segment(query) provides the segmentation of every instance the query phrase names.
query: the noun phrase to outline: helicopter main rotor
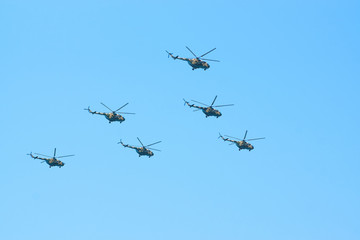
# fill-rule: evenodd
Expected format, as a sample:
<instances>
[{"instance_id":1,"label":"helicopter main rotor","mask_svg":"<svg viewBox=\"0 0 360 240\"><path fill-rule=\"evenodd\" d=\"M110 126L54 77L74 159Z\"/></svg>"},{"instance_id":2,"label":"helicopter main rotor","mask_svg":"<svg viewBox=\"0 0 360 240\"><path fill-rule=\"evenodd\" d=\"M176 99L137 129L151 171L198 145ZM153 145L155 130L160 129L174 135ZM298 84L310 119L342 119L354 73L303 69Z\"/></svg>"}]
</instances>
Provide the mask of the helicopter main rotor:
<instances>
[{"instance_id":1,"label":"helicopter main rotor","mask_svg":"<svg viewBox=\"0 0 360 240\"><path fill-rule=\"evenodd\" d=\"M247 133L249 131L246 130L245 134L243 139L241 139L227 135L223 135L230 138L236 139L240 141L249 141L258 140L265 139L265 137L260 138L246 139Z\"/></svg>"},{"instance_id":2,"label":"helicopter main rotor","mask_svg":"<svg viewBox=\"0 0 360 240\"><path fill-rule=\"evenodd\" d=\"M103 103L101 101L101 104L111 111L113 114L117 114L116 113L127 105L130 103L127 103L122 106L116 110L114 111ZM118 113L125 114L136 114L134 113L124 112L120 112Z\"/></svg>"},{"instance_id":3,"label":"helicopter main rotor","mask_svg":"<svg viewBox=\"0 0 360 240\"><path fill-rule=\"evenodd\" d=\"M159 143L162 141L160 141L157 142L144 146L140 139L137 137L138 140L144 149L149 149L157 151L162 151L157 149L151 148L148 147Z\"/></svg>"},{"instance_id":4,"label":"helicopter main rotor","mask_svg":"<svg viewBox=\"0 0 360 240\"><path fill-rule=\"evenodd\" d=\"M219 60L215 60L202 58L204 56L215 50L217 48L214 48L211 50L200 56L201 57L196 56L196 55L190 48L186 46L187 49L194 55L197 60L204 60L209 61L220 62Z\"/></svg>"},{"instance_id":5,"label":"helicopter main rotor","mask_svg":"<svg viewBox=\"0 0 360 240\"><path fill-rule=\"evenodd\" d=\"M72 154L73 155L67 155L56 157L56 148L54 148L54 153L53 157L46 155L38 153L34 153L34 154L46 157L55 159L69 157L76 156Z\"/></svg>"},{"instance_id":6,"label":"helicopter main rotor","mask_svg":"<svg viewBox=\"0 0 360 240\"><path fill-rule=\"evenodd\" d=\"M210 106L201 102L194 100L190 100L192 101L203 105L211 108L216 107L222 107L229 106L233 106L234 104L219 105L213 106L213 105L215 102L217 98L217 95L216 95L211 105Z\"/></svg>"}]
</instances>

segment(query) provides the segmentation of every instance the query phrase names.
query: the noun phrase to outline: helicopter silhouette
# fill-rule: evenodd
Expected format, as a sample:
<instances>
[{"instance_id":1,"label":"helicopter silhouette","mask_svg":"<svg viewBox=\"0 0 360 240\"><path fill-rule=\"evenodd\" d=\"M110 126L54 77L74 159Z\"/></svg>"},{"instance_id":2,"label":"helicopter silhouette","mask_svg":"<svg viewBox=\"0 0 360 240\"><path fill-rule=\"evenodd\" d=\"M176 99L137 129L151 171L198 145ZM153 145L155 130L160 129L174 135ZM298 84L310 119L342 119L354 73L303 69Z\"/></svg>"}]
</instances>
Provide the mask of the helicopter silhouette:
<instances>
[{"instance_id":1,"label":"helicopter silhouette","mask_svg":"<svg viewBox=\"0 0 360 240\"><path fill-rule=\"evenodd\" d=\"M189 102L184 99L183 99L185 103L184 104L188 105L190 108L195 107L193 108L197 108L197 109L193 111L197 111L202 110L202 111L205 115L206 118L210 116L214 116L218 118L218 117L222 116L221 112L216 109L212 108L215 107L219 107L232 106L235 104L230 104L213 106L217 98L217 96L216 95L211 105L210 106L206 104L194 100L190 100L192 101L206 106L208 107L204 107L193 105L195 104L190 104Z\"/></svg>"},{"instance_id":2,"label":"helicopter silhouette","mask_svg":"<svg viewBox=\"0 0 360 240\"><path fill-rule=\"evenodd\" d=\"M224 138L219 132L219 138L221 138L225 141L228 141L232 143L230 145L234 144L238 147L239 151L245 149L249 150L250 151L254 149L254 148L255 147L246 141L251 141L256 140L265 139L265 137L259 138L250 139L246 139L247 133L248 131L246 130L243 140L239 139L238 138L225 135L223 135L227 137L228 138ZM239 141L229 139L229 138L233 138L239 140Z\"/></svg>"},{"instance_id":3,"label":"helicopter silhouette","mask_svg":"<svg viewBox=\"0 0 360 240\"><path fill-rule=\"evenodd\" d=\"M221 61L215 60L202 58L202 57L215 50L217 48L214 48L199 57L195 56L197 55L195 54L186 46L186 48L196 57L194 58L182 58L178 56L173 56L173 54L166 51L168 53L168 57L170 56L175 60L177 59L185 61L192 67L192 70L199 68L206 70L206 69L210 68L210 65L206 62L202 60L210 61L219 62Z\"/></svg>"},{"instance_id":4,"label":"helicopter silhouette","mask_svg":"<svg viewBox=\"0 0 360 240\"><path fill-rule=\"evenodd\" d=\"M53 157L37 153L35 153L33 154L44 156L49 158L44 158L37 156L35 156L31 153L26 155L30 155L33 159L37 159L44 160L40 163L46 162L49 166L49 168L56 166L58 166L60 168L64 166L66 164L61 161L57 159L61 158L74 156L76 155L68 155L57 157L56 156L56 149L55 147Z\"/></svg>"},{"instance_id":5,"label":"helicopter silhouette","mask_svg":"<svg viewBox=\"0 0 360 240\"><path fill-rule=\"evenodd\" d=\"M93 111L90 110L90 107L83 109L85 110L89 111L88 112L93 114L104 115L105 117L109 122L109 123L117 121L121 123L126 119L121 115L117 113L120 110L125 107L128 103L125 104L121 107L114 111L105 105L106 104L100 103L112 112L110 113L105 113ZM122 114L134 114L136 113L120 112Z\"/></svg>"},{"instance_id":6,"label":"helicopter silhouette","mask_svg":"<svg viewBox=\"0 0 360 240\"><path fill-rule=\"evenodd\" d=\"M125 148L129 148L137 150L135 151L139 154L139 158L141 156L148 156L149 158L153 156L155 154L150 150L160 151L160 150L152 148L150 148L148 147L159 143L162 141L160 141L144 146L140 139L137 136L138 141L141 143L142 147L137 147L128 145L123 143L121 139L120 142L117 143L120 144L118 143L122 144Z\"/></svg>"}]
</instances>

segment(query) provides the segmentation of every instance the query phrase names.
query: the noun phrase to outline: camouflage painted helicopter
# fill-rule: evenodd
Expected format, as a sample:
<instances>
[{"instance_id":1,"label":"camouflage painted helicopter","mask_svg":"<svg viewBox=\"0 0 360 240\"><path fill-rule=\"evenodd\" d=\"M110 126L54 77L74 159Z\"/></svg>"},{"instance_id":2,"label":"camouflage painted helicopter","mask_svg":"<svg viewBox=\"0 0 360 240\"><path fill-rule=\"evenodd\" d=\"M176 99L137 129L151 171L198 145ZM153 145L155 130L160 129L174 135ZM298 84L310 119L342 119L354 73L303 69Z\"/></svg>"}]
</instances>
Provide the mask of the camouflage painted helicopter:
<instances>
[{"instance_id":1,"label":"camouflage painted helicopter","mask_svg":"<svg viewBox=\"0 0 360 240\"><path fill-rule=\"evenodd\" d=\"M192 67L192 70L199 68L201 68L205 70L211 67L210 66L207 62L206 62L202 60L210 61L219 62L221 61L215 60L202 58L202 57L215 50L217 48L214 48L199 57L197 57L186 45L186 48L196 57L194 58L182 58L178 56L173 56L173 54L166 51L168 54L168 56L170 56L175 60L177 59L185 61Z\"/></svg>"},{"instance_id":2,"label":"camouflage painted helicopter","mask_svg":"<svg viewBox=\"0 0 360 240\"><path fill-rule=\"evenodd\" d=\"M234 104L221 105L213 106L217 98L217 96L216 95L211 105L210 106L206 104L194 100L190 100L192 101L206 106L208 107L204 107L193 105L195 104L190 104L189 102L184 99L183 99L185 103L184 104L188 105L190 108L195 107L193 108L197 108L197 109L193 111L197 111L202 110L202 111L205 115L206 118L210 116L214 116L218 118L219 117L223 115L217 110L212 107L218 107L233 106Z\"/></svg>"},{"instance_id":3,"label":"camouflage painted helicopter","mask_svg":"<svg viewBox=\"0 0 360 240\"><path fill-rule=\"evenodd\" d=\"M118 143L122 144L125 147L133 149L137 150L135 151L139 154L139 158L141 156L148 156L149 158L155 154L151 151L151 150L159 151L161 151L157 149L151 148L148 147L159 143L162 141L160 141L144 146L143 143L139 140L141 139L137 138L140 143L141 143L142 147L138 147L127 145L129 144L125 144L120 140L121 141L117 143L120 144Z\"/></svg>"},{"instance_id":4,"label":"camouflage painted helicopter","mask_svg":"<svg viewBox=\"0 0 360 240\"><path fill-rule=\"evenodd\" d=\"M44 158L37 156L35 156L31 153L26 155L30 155L33 159L37 159L44 160L40 163L46 162L49 166L49 168L56 166L58 166L60 168L64 166L65 165L62 161L58 160L59 158L70 157L75 155L68 155L57 157L56 156L56 149L55 147L53 157L37 153L34 153L34 154L43 156L48 158Z\"/></svg>"},{"instance_id":5,"label":"camouflage painted helicopter","mask_svg":"<svg viewBox=\"0 0 360 240\"><path fill-rule=\"evenodd\" d=\"M219 138L221 138L225 141L228 141L232 143L230 145L234 144L238 147L239 151L245 149L249 150L250 151L254 149L253 145L252 145L246 141L251 141L256 140L265 139L265 137L259 138L250 139L246 139L247 133L248 131L246 130L243 140L239 139L238 138L225 135L224 136L228 138L224 138L219 132ZM239 140L239 141L229 139L229 138L233 138Z\"/></svg>"},{"instance_id":6,"label":"camouflage painted helicopter","mask_svg":"<svg viewBox=\"0 0 360 240\"><path fill-rule=\"evenodd\" d=\"M121 123L126 119L121 115L117 113L120 110L125 107L128 103L125 104L121 107L114 111L105 105L106 104L100 103L112 112L110 113L105 113L93 111L90 110L90 107L88 107L87 109L83 109L88 111L88 112L93 114L104 115L105 117L109 122L109 123L117 121ZM125 114L134 114L136 113L120 112L118 113Z\"/></svg>"}]
</instances>

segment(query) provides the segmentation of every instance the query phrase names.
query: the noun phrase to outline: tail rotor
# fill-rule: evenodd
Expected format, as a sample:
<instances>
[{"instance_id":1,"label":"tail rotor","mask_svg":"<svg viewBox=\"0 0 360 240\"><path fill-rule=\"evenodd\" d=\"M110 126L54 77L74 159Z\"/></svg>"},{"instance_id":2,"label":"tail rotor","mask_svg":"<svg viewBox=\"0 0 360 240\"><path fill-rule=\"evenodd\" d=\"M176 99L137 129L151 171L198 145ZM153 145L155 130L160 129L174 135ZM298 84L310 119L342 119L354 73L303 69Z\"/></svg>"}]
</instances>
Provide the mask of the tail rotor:
<instances>
[{"instance_id":1,"label":"tail rotor","mask_svg":"<svg viewBox=\"0 0 360 240\"><path fill-rule=\"evenodd\" d=\"M168 54L168 58L174 53L171 53L166 50L166 51Z\"/></svg>"}]
</instances>

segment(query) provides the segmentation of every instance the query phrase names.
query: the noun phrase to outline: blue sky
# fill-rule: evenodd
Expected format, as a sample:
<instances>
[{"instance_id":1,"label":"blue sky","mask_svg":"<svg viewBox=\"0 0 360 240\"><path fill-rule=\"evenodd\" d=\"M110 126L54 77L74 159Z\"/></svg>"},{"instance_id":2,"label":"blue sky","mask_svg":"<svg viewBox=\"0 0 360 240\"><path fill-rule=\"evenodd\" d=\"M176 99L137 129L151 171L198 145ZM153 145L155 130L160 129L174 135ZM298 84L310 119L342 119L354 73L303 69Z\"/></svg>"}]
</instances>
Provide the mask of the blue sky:
<instances>
[{"instance_id":1,"label":"blue sky","mask_svg":"<svg viewBox=\"0 0 360 240\"><path fill-rule=\"evenodd\" d=\"M0 25L2 29L0 63L1 136L0 201L0 239L126 239L130 240L195 239L246 239L251 240L278 239L359 239L360 190L359 163L359 123L360 24L359 1L71 1L4 1L0 2ZM183 57L191 57L185 46L200 54L217 47L206 57L221 60L206 71L192 69L186 63L167 58L166 50ZM233 107L221 108L223 115L220 119L209 118L184 106L182 98L210 103L217 94L217 104L234 103ZM102 117L89 114L82 109L88 106L97 111L106 111L100 101L115 109L129 102L124 111L137 113L127 116L123 124L109 123ZM237 150L217 138L219 132L241 138L247 129L249 138L262 137L267 139L254 142L255 150L251 152ZM120 139L129 144L137 144L136 136L146 143L163 141L155 147L163 150L151 158L139 158L136 153L117 144ZM76 154L65 160L65 168L50 168L25 154L31 151L51 155L55 146L59 155Z\"/></svg>"}]
</instances>

